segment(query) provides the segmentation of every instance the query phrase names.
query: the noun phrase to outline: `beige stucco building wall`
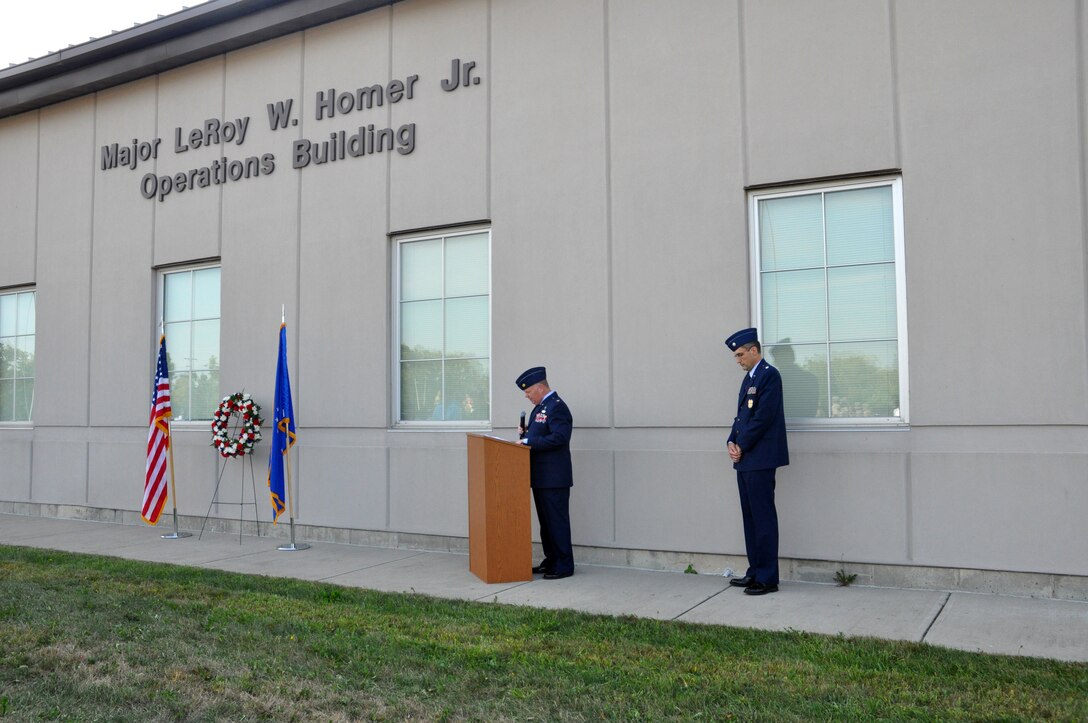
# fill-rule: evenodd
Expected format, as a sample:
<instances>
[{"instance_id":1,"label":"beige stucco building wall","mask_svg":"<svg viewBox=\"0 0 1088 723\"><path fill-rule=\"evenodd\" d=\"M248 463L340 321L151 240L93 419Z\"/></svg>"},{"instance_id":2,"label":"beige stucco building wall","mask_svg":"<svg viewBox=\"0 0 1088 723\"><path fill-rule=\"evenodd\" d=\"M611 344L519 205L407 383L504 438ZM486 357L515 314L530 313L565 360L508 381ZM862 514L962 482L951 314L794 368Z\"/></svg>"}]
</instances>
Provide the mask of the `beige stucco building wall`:
<instances>
[{"instance_id":1,"label":"beige stucco building wall","mask_svg":"<svg viewBox=\"0 0 1088 723\"><path fill-rule=\"evenodd\" d=\"M37 290L36 394L33 425L0 426L0 511L94 515L139 522L151 368L157 337L156 272L171 265L217 258L222 264L221 393L244 388L270 408L281 306L287 308L291 370L300 435L297 463L298 521L324 537L457 546L467 533L465 433L392 428L391 237L408 230L481 224L492 230L492 416L496 433L509 436L524 401L511 382L526 367L544 363L575 416L572 528L582 560L674 565L690 559L717 570L744 553L736 488L723 446L739 375L721 340L752 320L746 188L890 172L902 174L909 334L909 429L791 430L791 465L778 473L781 554L795 578L847 564L947 586L987 570L1030 575L1004 585L1073 596L1088 592L1088 284L1085 9L1081 0L740 2L406 0L0 119L0 288ZM415 149L292 169L290 143L366 124L416 126ZM216 481L218 463L202 425L174 430L179 513L203 519ZM275 171L258 177L147 201L140 179L267 152L275 155ZM316 120L317 91L351 89L419 75L412 99ZM174 152L175 129L249 117L245 143ZM159 155L134 169L101 169L102 145L162 138ZM474 62L479 83L444 92L453 59ZM289 99L297 125L271 129L266 105Z\"/></svg>"}]
</instances>

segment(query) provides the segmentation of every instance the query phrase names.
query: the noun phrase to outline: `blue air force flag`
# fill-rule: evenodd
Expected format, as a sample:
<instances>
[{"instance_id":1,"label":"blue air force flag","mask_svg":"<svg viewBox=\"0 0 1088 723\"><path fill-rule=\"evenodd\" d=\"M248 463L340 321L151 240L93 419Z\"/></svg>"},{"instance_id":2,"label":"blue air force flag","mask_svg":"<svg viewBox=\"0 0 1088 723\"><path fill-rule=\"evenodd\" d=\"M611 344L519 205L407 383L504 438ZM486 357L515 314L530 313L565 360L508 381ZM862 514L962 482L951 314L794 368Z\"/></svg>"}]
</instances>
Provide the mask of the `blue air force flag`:
<instances>
[{"instance_id":1,"label":"blue air force flag","mask_svg":"<svg viewBox=\"0 0 1088 723\"><path fill-rule=\"evenodd\" d=\"M288 369L286 338L286 324L282 323L280 328L279 351L276 374L274 402L273 431L270 454L268 483L273 511L273 521L276 522L279 515L285 511L287 497L284 472L285 463L289 466L288 454L296 439L293 409Z\"/></svg>"}]
</instances>

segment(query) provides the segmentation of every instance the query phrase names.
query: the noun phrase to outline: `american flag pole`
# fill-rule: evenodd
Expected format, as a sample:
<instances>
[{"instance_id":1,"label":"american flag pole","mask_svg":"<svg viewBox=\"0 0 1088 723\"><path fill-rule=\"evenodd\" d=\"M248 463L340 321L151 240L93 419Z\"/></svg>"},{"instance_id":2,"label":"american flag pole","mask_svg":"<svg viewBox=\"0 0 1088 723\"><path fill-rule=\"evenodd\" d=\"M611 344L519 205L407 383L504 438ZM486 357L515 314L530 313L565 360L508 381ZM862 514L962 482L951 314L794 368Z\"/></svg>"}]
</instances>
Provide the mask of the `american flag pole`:
<instances>
[{"instance_id":1,"label":"american flag pole","mask_svg":"<svg viewBox=\"0 0 1088 723\"><path fill-rule=\"evenodd\" d=\"M186 537L190 537L192 533L184 532L179 532L178 521L178 514L176 500L176 494L173 449L172 443L168 448L168 459L170 475L171 497L173 505L173 533L161 535L163 539L180 539Z\"/></svg>"},{"instance_id":2,"label":"american flag pole","mask_svg":"<svg viewBox=\"0 0 1088 723\"><path fill-rule=\"evenodd\" d=\"M173 446L171 437L171 442L167 448L171 492L170 495L173 507L173 533L160 535L162 539L180 539L191 536L191 533L185 532L179 532L176 498L175 475L174 469ZM160 333L165 337L164 319L160 319ZM170 418L164 419L169 431L170 425Z\"/></svg>"}]
</instances>

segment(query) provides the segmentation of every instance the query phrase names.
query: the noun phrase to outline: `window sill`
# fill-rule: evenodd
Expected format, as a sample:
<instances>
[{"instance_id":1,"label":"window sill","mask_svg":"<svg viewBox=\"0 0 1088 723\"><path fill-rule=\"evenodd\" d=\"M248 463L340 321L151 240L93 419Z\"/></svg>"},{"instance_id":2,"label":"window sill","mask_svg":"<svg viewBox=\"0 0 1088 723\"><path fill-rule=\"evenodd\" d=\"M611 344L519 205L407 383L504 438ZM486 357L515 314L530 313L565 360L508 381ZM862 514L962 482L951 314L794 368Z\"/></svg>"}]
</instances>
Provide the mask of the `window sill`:
<instances>
[{"instance_id":1,"label":"window sill","mask_svg":"<svg viewBox=\"0 0 1088 723\"><path fill-rule=\"evenodd\" d=\"M787 420L786 425L788 432L821 432L825 431L878 432L910 431L911 427L908 422L887 420L871 421L849 420Z\"/></svg>"},{"instance_id":2,"label":"window sill","mask_svg":"<svg viewBox=\"0 0 1088 723\"><path fill-rule=\"evenodd\" d=\"M392 432L488 432L494 430L491 422L465 423L449 422L445 423L427 422L402 422L395 424L388 430Z\"/></svg>"}]
</instances>

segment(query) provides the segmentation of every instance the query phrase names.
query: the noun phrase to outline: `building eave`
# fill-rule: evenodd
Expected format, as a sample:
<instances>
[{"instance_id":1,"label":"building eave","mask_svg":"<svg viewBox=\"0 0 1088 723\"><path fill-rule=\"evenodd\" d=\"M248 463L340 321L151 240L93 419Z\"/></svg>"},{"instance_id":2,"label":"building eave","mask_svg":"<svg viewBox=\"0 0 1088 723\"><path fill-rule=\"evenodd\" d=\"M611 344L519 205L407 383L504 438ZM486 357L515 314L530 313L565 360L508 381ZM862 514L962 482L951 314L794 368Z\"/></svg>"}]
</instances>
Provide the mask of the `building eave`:
<instances>
[{"instance_id":1,"label":"building eave","mask_svg":"<svg viewBox=\"0 0 1088 723\"><path fill-rule=\"evenodd\" d=\"M0 118L15 115L122 84L258 43L392 4L399 0L212 0L203 4L23 63L0 70Z\"/></svg>"}]
</instances>

